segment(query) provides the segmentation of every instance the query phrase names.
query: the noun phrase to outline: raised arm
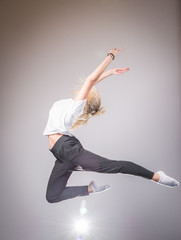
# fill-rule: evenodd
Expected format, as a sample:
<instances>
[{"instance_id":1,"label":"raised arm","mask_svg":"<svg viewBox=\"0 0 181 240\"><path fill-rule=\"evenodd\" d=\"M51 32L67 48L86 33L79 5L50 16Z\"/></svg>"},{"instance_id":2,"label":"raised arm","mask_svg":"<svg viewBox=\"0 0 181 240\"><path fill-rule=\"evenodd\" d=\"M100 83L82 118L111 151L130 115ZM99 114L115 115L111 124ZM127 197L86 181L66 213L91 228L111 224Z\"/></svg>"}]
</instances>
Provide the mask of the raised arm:
<instances>
[{"instance_id":1,"label":"raised arm","mask_svg":"<svg viewBox=\"0 0 181 240\"><path fill-rule=\"evenodd\" d=\"M96 83L100 81L104 78L110 75L111 72L109 71L103 75L102 75L104 71L111 62L112 62L113 58L111 55L108 55L98 67L87 77L83 85L78 94L74 99L74 100L78 100L77 101L86 99L91 89ZM109 53L111 53L115 56L117 56L118 53L124 49L125 48L119 49L121 50L116 50L116 48L110 50Z\"/></svg>"},{"instance_id":2,"label":"raised arm","mask_svg":"<svg viewBox=\"0 0 181 240\"><path fill-rule=\"evenodd\" d=\"M95 83L96 84L106 78L111 75L119 74L119 75L129 70L128 66L127 68L118 68L107 70L107 71L102 73L102 74L97 80Z\"/></svg>"}]
</instances>

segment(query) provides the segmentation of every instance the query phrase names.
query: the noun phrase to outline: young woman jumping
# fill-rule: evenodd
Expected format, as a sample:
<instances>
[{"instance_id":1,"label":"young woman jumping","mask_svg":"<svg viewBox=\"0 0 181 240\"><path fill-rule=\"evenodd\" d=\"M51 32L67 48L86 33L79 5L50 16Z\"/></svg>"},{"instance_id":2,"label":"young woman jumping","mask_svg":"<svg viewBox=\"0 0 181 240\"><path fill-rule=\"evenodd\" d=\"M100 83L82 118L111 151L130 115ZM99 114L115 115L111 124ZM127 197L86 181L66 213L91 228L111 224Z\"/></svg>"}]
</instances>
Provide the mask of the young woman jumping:
<instances>
[{"instance_id":1,"label":"young woman jumping","mask_svg":"<svg viewBox=\"0 0 181 240\"><path fill-rule=\"evenodd\" d=\"M119 68L111 69L105 72L104 72L107 67L124 48L117 50L116 48L111 49L101 64L97 67L93 73L88 76L82 85L79 91L74 98L62 99L54 103L49 112L49 115L46 127L42 135L48 136L49 144L49 150L52 152L56 159L53 169L50 176L47 188L46 196L47 202L54 203L80 196L85 196L91 193L97 193L105 191L112 187L109 185L105 185L99 186L92 180L89 185L81 186L67 186L67 182L73 171L92 171L102 173L110 173L114 174L116 173L129 174L145 178L159 184L169 187L175 187L179 186L179 182L173 178L169 177L162 171L153 172L145 168L130 161L112 160L98 155L85 149L77 138L72 133L73 130L87 123L90 117L103 114L105 110L101 105L101 98L95 86L96 84L105 78L113 74L121 74L129 70L129 68Z\"/></svg>"}]
</instances>

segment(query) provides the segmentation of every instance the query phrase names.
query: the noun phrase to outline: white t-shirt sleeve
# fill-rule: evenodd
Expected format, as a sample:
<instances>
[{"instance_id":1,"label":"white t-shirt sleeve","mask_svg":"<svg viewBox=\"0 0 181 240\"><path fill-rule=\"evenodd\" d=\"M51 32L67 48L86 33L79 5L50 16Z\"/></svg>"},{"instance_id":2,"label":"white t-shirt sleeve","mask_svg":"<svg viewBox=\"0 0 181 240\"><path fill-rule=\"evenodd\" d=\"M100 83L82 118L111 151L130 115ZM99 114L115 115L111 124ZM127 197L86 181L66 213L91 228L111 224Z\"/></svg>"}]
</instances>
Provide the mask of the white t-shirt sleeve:
<instances>
[{"instance_id":1,"label":"white t-shirt sleeve","mask_svg":"<svg viewBox=\"0 0 181 240\"><path fill-rule=\"evenodd\" d=\"M87 99L82 100L78 101L76 101L72 99L72 105L70 109L67 113L65 117L65 124L67 127L71 127L73 124L82 113L83 113L84 107L86 103L86 101Z\"/></svg>"}]
</instances>

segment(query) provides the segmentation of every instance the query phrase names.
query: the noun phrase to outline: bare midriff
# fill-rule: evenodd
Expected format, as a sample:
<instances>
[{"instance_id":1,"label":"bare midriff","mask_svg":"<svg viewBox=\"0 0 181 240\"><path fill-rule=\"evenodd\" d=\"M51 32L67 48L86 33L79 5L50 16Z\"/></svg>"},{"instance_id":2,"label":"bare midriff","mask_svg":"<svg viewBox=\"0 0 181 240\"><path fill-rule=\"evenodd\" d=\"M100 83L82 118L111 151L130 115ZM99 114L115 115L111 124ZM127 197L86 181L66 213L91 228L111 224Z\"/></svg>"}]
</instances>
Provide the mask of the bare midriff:
<instances>
[{"instance_id":1,"label":"bare midriff","mask_svg":"<svg viewBox=\"0 0 181 240\"><path fill-rule=\"evenodd\" d=\"M54 145L58 140L59 138L63 136L63 134L58 133L54 134L48 135L49 145L49 149L52 149Z\"/></svg>"}]
</instances>

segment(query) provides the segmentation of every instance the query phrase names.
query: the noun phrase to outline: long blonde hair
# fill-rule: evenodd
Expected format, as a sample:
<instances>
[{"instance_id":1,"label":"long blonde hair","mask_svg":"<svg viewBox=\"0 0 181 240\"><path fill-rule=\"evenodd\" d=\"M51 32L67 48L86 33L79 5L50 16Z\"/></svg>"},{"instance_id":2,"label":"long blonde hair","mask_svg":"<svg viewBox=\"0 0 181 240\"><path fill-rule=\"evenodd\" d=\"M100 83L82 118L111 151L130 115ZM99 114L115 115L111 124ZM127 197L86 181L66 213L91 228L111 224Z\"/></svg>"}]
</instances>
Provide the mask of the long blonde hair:
<instances>
[{"instance_id":1,"label":"long blonde hair","mask_svg":"<svg viewBox=\"0 0 181 240\"><path fill-rule=\"evenodd\" d=\"M100 107L101 105L101 98L99 93L95 86L93 86L90 91L87 97L87 98L83 113L79 116L72 126L71 129L73 130L87 123L90 117L95 116L99 116L105 112L105 107ZM73 91L73 95L76 96L78 96L77 95L85 81L85 77L80 77L79 82L79 87L74 90Z\"/></svg>"}]
</instances>

